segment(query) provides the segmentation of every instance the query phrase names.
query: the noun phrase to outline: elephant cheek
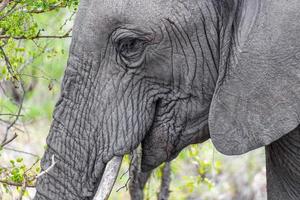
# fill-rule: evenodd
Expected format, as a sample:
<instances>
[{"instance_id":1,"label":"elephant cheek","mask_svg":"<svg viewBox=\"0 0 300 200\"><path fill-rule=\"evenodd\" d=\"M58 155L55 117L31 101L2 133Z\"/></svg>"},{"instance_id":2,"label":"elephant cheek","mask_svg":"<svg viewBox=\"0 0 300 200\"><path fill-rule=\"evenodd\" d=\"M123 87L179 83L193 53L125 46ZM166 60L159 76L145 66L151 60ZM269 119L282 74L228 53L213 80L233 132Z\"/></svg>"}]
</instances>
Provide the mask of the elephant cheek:
<instances>
[{"instance_id":1,"label":"elephant cheek","mask_svg":"<svg viewBox=\"0 0 300 200\"><path fill-rule=\"evenodd\" d=\"M161 127L153 129L145 138L142 143L142 151L143 149L142 158L142 171L149 171L157 167L165 161L169 161L177 157L178 154L186 147L191 144L201 143L209 139L209 133L208 126L209 125L205 124L199 127L183 131L179 130L170 132L169 133L170 129L166 130Z\"/></svg>"}]
</instances>

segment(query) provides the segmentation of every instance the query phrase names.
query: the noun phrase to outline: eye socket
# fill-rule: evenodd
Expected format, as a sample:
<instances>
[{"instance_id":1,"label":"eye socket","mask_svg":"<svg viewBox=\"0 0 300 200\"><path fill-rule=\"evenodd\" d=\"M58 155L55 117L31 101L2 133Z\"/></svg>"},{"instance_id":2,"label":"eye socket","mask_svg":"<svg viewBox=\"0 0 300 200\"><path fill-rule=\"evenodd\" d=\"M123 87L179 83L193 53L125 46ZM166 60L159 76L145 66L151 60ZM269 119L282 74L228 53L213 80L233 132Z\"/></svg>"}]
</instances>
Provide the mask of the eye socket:
<instances>
[{"instance_id":1,"label":"eye socket","mask_svg":"<svg viewBox=\"0 0 300 200\"><path fill-rule=\"evenodd\" d=\"M145 54L145 50L147 45L147 41L143 39L137 38L124 38L117 42L117 46L116 48L118 59L118 61L121 61L123 65L124 64L129 68L136 68L140 66L141 66L144 61Z\"/></svg>"}]
</instances>

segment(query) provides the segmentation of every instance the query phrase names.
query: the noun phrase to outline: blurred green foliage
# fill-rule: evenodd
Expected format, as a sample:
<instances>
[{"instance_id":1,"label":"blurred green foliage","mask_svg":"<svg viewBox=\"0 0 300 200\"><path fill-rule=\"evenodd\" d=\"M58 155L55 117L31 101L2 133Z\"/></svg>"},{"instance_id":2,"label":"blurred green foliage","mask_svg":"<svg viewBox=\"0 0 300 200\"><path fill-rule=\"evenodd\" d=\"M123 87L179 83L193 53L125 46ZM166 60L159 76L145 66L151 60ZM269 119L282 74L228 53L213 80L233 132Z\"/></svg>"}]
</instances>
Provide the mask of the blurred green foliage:
<instances>
[{"instance_id":1,"label":"blurred green foliage","mask_svg":"<svg viewBox=\"0 0 300 200\"><path fill-rule=\"evenodd\" d=\"M19 143L14 141L16 136L25 137L26 124L33 123L37 120L46 119L50 121L53 109L59 89L61 79L67 60L69 43L72 32L72 21L78 5L78 0L0 0L0 107L0 199L6 199L1 195L4 190L8 195L7 199L12 199L15 193L19 193L22 195L28 195L26 188L34 185L36 175L40 172L38 156L24 156L26 152L17 153L12 156L8 157L8 153L5 145Z\"/></svg>"},{"instance_id":2,"label":"blurred green foliage","mask_svg":"<svg viewBox=\"0 0 300 200\"><path fill-rule=\"evenodd\" d=\"M9 1L9 3L0 13L0 80L6 80L13 84L13 87L20 87L20 82L24 85L25 99L24 104L29 103L26 106L26 114L23 119L31 119L41 117L51 117L53 102L45 101L42 105L34 106L35 102L35 93L38 92L41 97L45 92L35 89L38 84L44 84L44 89L48 92L56 93L58 89L59 81L61 77L67 56L67 41L71 34L71 27L69 22L72 18L77 8L78 0L38 0L34 1L28 0L20 0L18 1ZM16 113L19 105L11 99L10 95L8 98L1 98L0 103L0 113ZM40 112L42 110L47 112ZM32 101L27 100L32 99Z\"/></svg>"}]
</instances>

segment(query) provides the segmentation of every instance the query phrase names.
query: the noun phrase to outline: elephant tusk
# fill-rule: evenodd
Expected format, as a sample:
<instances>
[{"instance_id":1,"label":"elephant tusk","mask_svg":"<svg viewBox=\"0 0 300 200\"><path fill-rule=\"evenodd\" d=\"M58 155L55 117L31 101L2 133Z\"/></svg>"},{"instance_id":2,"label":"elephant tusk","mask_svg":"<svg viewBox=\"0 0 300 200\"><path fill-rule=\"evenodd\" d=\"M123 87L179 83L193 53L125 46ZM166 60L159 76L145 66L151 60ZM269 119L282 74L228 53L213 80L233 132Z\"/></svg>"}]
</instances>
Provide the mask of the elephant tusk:
<instances>
[{"instance_id":1,"label":"elephant tusk","mask_svg":"<svg viewBox=\"0 0 300 200\"><path fill-rule=\"evenodd\" d=\"M95 197L94 195L94 200L107 200L112 190L116 180L122 162L123 156L122 157L116 156L117 157L113 157L107 164L100 183L97 191Z\"/></svg>"}]
</instances>

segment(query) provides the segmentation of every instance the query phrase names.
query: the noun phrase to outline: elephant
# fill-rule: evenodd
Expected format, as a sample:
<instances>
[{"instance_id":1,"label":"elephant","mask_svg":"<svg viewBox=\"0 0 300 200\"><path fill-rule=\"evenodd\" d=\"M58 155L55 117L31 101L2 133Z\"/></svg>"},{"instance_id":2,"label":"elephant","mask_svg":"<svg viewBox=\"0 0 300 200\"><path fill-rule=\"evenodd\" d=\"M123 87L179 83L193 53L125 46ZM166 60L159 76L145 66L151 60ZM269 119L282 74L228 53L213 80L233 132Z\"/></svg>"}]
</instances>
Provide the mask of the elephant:
<instances>
[{"instance_id":1,"label":"elephant","mask_svg":"<svg viewBox=\"0 0 300 200\"><path fill-rule=\"evenodd\" d=\"M141 171L146 172L152 170L164 162L173 160L182 149L191 144L204 142L210 138L218 151L227 155L239 155L264 146L266 154L268 200L291 200L300 199L300 30L300 0L156 0L81 0L79 6L74 25L68 61L61 87L61 93L53 113L53 120L47 139L47 147L41 162L41 166L45 173L37 178L35 200L54 199L90 200L94 198L102 183L113 184L115 175L106 180L107 170L112 167L116 172L124 155L132 152L141 144Z\"/></svg>"}]
</instances>

